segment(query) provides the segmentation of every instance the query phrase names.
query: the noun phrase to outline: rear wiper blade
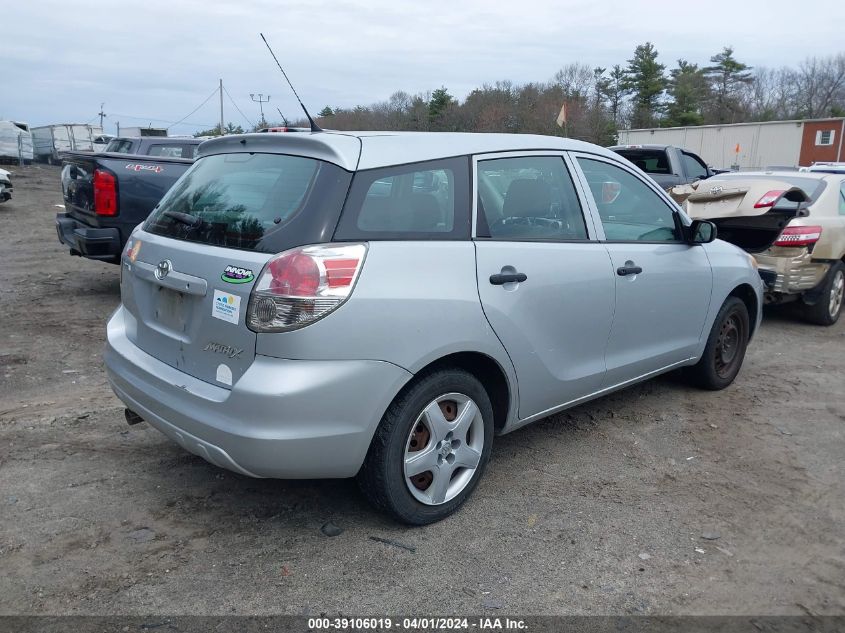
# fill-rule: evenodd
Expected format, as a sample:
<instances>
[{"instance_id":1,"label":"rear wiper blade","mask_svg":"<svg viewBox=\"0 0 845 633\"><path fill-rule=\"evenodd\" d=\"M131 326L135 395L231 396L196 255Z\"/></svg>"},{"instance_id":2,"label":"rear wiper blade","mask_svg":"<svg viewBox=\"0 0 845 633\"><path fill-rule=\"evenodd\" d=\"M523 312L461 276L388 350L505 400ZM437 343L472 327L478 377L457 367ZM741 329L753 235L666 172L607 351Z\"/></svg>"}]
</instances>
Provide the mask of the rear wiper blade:
<instances>
[{"instance_id":1,"label":"rear wiper blade","mask_svg":"<svg viewBox=\"0 0 845 633\"><path fill-rule=\"evenodd\" d=\"M162 214L167 217L193 228L199 227L203 224L203 220L201 218L188 214L180 212L165 210Z\"/></svg>"}]
</instances>

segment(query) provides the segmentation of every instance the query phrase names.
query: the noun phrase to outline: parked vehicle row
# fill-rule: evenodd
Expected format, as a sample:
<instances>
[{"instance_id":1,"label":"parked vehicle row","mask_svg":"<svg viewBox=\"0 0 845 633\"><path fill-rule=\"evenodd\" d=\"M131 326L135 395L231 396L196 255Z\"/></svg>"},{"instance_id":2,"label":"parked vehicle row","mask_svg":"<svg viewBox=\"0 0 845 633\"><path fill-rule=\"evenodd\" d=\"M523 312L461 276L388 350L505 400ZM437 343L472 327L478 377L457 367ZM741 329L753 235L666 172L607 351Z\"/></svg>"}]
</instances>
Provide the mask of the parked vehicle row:
<instances>
[{"instance_id":1,"label":"parked vehicle row","mask_svg":"<svg viewBox=\"0 0 845 633\"><path fill-rule=\"evenodd\" d=\"M660 187L612 151L572 140L524 135L325 133L232 135L203 143L198 158L130 237L122 254L122 304L109 321L106 363L109 380L133 423L142 418L187 449L224 468L258 477L357 477L367 497L398 519L415 525L439 520L457 509L475 488L490 456L492 438L559 411L667 371L684 368L692 382L710 390L727 387L739 372L747 344L760 322L764 288L750 255L716 237L713 223L690 220Z\"/></svg>"}]
</instances>

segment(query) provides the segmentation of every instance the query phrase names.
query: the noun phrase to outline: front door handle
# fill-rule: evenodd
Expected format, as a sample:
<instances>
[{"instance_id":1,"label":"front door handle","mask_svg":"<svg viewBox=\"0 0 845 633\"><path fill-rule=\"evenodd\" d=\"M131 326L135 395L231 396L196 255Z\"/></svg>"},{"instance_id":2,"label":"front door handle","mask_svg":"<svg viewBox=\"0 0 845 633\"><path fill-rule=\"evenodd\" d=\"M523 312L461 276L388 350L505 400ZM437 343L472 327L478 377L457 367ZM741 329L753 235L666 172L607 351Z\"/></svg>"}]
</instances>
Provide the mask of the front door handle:
<instances>
[{"instance_id":1,"label":"front door handle","mask_svg":"<svg viewBox=\"0 0 845 633\"><path fill-rule=\"evenodd\" d=\"M633 275L642 273L642 268L638 266L632 265L628 265L617 268L617 275L622 276Z\"/></svg>"},{"instance_id":2,"label":"front door handle","mask_svg":"<svg viewBox=\"0 0 845 633\"><path fill-rule=\"evenodd\" d=\"M491 275L489 279L490 283L494 285L502 285L506 283L517 282L523 282L527 280L527 275L524 273L515 272L513 273L499 273Z\"/></svg>"}]
</instances>

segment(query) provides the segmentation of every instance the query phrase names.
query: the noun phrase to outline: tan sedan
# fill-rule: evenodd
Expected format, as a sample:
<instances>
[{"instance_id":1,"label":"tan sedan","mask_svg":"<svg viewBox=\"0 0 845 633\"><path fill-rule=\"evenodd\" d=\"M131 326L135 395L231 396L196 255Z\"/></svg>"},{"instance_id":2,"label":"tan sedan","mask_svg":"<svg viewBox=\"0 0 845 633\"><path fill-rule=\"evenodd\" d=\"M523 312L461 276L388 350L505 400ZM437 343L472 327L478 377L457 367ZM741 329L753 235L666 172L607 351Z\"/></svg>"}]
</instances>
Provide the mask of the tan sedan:
<instances>
[{"instance_id":1,"label":"tan sedan","mask_svg":"<svg viewBox=\"0 0 845 633\"><path fill-rule=\"evenodd\" d=\"M744 172L724 174L684 187L676 187L671 193L692 218L712 220L719 228L719 238L740 246L755 256L760 274L766 285L766 301L770 303L801 302L803 313L810 322L829 326L837 321L842 311L845 288L845 174L840 170L803 172Z\"/></svg>"}]
</instances>

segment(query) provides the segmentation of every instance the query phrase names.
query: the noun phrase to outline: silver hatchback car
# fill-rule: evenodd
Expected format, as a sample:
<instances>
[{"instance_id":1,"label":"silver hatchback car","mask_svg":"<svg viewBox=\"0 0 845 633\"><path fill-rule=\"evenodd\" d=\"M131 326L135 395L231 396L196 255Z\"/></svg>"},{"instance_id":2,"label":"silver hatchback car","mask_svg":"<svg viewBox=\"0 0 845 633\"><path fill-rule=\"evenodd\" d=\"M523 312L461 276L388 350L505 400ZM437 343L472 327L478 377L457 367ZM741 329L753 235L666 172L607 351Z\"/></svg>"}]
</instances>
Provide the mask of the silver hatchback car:
<instances>
[{"instance_id":1,"label":"silver hatchback car","mask_svg":"<svg viewBox=\"0 0 845 633\"><path fill-rule=\"evenodd\" d=\"M197 160L132 235L121 258L122 304L109 321L105 358L110 383L133 421L141 417L183 447L216 465L248 476L284 478L357 478L366 497L398 519L411 524L431 523L454 512L474 490L490 457L493 438L577 404L682 366L697 385L714 390L728 386L740 370L748 340L760 323L763 286L751 258L736 246L716 240L712 223L690 220L655 184L617 154L586 143L555 137L494 134L324 133L233 135L203 143Z\"/></svg>"}]
</instances>

